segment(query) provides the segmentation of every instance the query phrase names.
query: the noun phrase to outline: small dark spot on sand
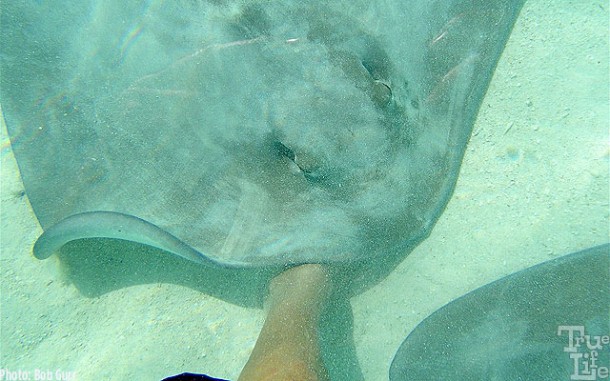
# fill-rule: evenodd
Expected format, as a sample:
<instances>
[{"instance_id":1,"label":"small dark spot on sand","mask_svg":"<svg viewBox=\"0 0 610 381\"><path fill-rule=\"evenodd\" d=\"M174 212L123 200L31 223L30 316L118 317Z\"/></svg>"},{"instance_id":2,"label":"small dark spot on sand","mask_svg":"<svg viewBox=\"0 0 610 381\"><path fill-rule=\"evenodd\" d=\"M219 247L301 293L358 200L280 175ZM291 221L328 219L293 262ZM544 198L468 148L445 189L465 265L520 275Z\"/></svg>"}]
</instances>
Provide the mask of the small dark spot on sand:
<instances>
[{"instance_id":1,"label":"small dark spot on sand","mask_svg":"<svg viewBox=\"0 0 610 381\"><path fill-rule=\"evenodd\" d=\"M16 199L20 199L24 197L25 195L25 190L21 189L22 190L15 191L12 198Z\"/></svg>"}]
</instances>

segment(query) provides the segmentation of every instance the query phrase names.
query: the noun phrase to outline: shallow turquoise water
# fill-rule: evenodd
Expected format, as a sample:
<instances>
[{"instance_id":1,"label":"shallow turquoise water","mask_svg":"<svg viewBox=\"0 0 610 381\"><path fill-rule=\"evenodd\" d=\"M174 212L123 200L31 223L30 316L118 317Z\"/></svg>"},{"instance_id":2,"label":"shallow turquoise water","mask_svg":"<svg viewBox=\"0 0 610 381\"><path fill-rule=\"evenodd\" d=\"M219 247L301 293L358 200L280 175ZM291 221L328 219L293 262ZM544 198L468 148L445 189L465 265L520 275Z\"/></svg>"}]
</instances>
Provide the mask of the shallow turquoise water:
<instances>
[{"instance_id":1,"label":"shallow turquoise water","mask_svg":"<svg viewBox=\"0 0 610 381\"><path fill-rule=\"evenodd\" d=\"M450 300L492 280L541 261L608 240L608 45L607 4L598 2L561 2L530 1L524 8L487 95L474 130L453 199L429 239L420 246L379 286L352 299L354 311L353 333L357 356L366 380L386 380L389 362L401 341L418 322ZM91 299L82 296L68 283L64 283L55 262L38 262L28 253L40 231L23 196L11 155L4 142L2 160L2 326L0 366L9 370L74 370L80 379L154 379L183 370L206 371L218 376L236 378L251 349L264 316L257 308L243 308L212 298L184 287L169 284L134 286ZM140 30L135 25L120 43L124 55L134 49Z\"/></svg>"}]
</instances>

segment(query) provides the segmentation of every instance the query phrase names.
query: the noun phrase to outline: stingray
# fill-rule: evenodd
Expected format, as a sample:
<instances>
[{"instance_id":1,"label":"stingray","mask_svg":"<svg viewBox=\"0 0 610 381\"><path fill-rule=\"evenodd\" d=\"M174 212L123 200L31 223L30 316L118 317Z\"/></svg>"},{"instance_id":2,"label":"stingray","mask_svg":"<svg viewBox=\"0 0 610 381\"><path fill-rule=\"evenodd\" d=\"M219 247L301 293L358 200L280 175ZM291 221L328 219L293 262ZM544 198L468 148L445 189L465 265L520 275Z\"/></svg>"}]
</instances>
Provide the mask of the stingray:
<instances>
[{"instance_id":1,"label":"stingray","mask_svg":"<svg viewBox=\"0 0 610 381\"><path fill-rule=\"evenodd\" d=\"M410 380L593 380L607 376L610 362L610 346L608 342L610 294L610 244L605 244L556 259L518 272L480 288L448 304L424 320L405 340L396 354L390 370L390 381Z\"/></svg>"},{"instance_id":2,"label":"stingray","mask_svg":"<svg viewBox=\"0 0 610 381\"><path fill-rule=\"evenodd\" d=\"M77 7L58 1L6 3L2 12L2 109L27 195L43 231L32 250L38 259L47 258L71 241L95 237L138 242L214 268L277 268L304 263L348 264L359 263L370 269L400 260L428 235L452 194L471 129L495 67L523 1L444 0L377 4L366 2L240 2L218 1L80 2Z\"/></svg>"}]
</instances>

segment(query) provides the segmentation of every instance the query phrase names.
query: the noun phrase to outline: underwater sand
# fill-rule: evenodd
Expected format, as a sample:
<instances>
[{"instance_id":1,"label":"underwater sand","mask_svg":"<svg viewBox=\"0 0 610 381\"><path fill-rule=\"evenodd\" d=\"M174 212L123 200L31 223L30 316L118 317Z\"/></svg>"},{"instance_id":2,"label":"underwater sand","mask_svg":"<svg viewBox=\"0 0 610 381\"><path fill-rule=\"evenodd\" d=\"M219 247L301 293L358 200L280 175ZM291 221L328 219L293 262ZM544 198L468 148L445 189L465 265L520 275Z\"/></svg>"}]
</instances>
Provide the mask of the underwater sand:
<instances>
[{"instance_id":1,"label":"underwater sand","mask_svg":"<svg viewBox=\"0 0 610 381\"><path fill-rule=\"evenodd\" d=\"M354 312L354 339L360 364L367 381L387 380L390 363L401 342L418 323L441 306L471 290L533 264L609 241L609 122L608 3L604 1L573 1L529 0L521 13L484 101L468 147L455 193L429 238L413 251L387 279L351 300ZM27 202L3 124L1 140L1 249L0 260L1 282L0 368L10 370L75 372L77 380L154 380L183 371L207 372L218 377L236 379L255 342L265 316L261 310L242 308L180 286L165 284L136 286L118 290L93 299L82 296L72 285L63 281L56 260L38 261L31 255L31 247L41 231Z\"/></svg>"}]
</instances>

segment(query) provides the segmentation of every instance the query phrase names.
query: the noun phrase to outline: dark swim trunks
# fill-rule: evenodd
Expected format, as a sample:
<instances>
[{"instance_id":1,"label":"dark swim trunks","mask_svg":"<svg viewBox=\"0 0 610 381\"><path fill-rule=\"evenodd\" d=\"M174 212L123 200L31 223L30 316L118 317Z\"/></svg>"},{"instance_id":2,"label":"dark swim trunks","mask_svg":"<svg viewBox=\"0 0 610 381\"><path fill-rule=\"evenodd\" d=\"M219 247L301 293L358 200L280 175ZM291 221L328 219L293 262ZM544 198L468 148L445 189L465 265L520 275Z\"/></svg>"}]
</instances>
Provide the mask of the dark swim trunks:
<instances>
[{"instance_id":1,"label":"dark swim trunks","mask_svg":"<svg viewBox=\"0 0 610 381\"><path fill-rule=\"evenodd\" d=\"M168 377L163 379L162 381L230 381L224 379L214 378L203 374L184 373L177 375Z\"/></svg>"}]
</instances>

